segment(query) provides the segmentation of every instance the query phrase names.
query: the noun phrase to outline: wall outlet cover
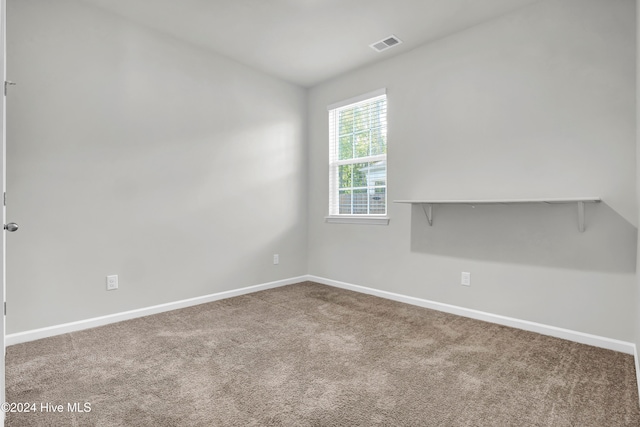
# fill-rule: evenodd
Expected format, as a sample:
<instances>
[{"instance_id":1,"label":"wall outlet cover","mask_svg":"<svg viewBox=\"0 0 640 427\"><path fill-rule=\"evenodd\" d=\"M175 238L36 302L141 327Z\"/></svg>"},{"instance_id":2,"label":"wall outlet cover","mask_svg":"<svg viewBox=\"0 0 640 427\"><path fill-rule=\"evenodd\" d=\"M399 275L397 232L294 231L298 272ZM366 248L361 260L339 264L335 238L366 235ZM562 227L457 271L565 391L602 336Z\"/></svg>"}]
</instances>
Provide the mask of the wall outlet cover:
<instances>
[{"instance_id":1,"label":"wall outlet cover","mask_svg":"<svg viewBox=\"0 0 640 427\"><path fill-rule=\"evenodd\" d=\"M462 272L461 275L461 285L466 286L470 286L470 273L468 272Z\"/></svg>"},{"instance_id":2,"label":"wall outlet cover","mask_svg":"<svg viewBox=\"0 0 640 427\"><path fill-rule=\"evenodd\" d=\"M114 290L118 289L119 284L118 281L118 275L108 275L106 279L107 290Z\"/></svg>"}]
</instances>

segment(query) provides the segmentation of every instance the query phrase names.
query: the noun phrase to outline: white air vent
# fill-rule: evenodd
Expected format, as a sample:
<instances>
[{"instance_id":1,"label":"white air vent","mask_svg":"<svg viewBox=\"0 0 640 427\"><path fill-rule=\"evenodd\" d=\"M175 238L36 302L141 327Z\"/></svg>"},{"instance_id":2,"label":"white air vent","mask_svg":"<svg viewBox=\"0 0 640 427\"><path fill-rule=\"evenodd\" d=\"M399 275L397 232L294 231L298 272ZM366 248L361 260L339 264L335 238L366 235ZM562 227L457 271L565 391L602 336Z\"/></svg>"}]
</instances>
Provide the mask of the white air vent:
<instances>
[{"instance_id":1,"label":"white air vent","mask_svg":"<svg viewBox=\"0 0 640 427\"><path fill-rule=\"evenodd\" d=\"M385 50L400 44L403 42L394 35L389 36L384 39L370 45L370 47L378 52L381 52Z\"/></svg>"}]
</instances>

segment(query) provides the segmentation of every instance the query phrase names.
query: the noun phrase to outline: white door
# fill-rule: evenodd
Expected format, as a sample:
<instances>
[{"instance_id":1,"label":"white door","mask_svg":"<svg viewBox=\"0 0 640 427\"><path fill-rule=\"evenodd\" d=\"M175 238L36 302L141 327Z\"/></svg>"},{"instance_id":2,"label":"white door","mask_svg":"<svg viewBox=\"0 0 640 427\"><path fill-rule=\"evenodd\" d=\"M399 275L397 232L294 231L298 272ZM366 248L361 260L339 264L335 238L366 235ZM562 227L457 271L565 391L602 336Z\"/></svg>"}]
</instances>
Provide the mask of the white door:
<instances>
[{"instance_id":1,"label":"white door","mask_svg":"<svg viewBox=\"0 0 640 427\"><path fill-rule=\"evenodd\" d=\"M0 105L0 126L1 130L0 167L0 187L2 191L0 203L2 204L2 224L6 224L6 210L4 200L4 196L6 189L5 185L6 155L6 127L5 123L6 111L6 95L5 91L6 71L5 49L6 21L6 0L0 0L0 69L3 77L0 80L2 93ZM2 231L2 243L0 246L0 285L2 288L2 312L0 329L2 332L2 351L0 351L0 403L5 401L5 354L6 350L5 341L5 314L4 310L6 298L5 281L5 262L6 232ZM2 425L4 425L5 414L2 411Z\"/></svg>"}]
</instances>

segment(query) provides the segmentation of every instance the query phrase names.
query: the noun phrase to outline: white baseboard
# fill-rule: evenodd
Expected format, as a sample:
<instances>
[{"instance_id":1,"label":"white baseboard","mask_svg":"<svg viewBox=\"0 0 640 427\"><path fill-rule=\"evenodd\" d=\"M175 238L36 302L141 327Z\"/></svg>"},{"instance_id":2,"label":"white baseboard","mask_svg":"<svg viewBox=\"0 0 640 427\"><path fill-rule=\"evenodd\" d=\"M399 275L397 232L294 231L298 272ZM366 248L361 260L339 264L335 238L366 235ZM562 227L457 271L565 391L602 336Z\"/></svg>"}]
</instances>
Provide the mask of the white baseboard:
<instances>
[{"instance_id":1,"label":"white baseboard","mask_svg":"<svg viewBox=\"0 0 640 427\"><path fill-rule=\"evenodd\" d=\"M638 389L639 401L639 405L640 403L640 361L638 357L637 345L634 344L633 347L634 353L633 351L635 363L636 379Z\"/></svg>"},{"instance_id":2,"label":"white baseboard","mask_svg":"<svg viewBox=\"0 0 640 427\"><path fill-rule=\"evenodd\" d=\"M542 334L624 353L634 355L636 346L632 343L575 331L524 320L503 316L466 308L380 290L310 275L307 280L313 281L318 283L372 295L396 301L458 315L484 321ZM636 372L638 372L638 359L636 355Z\"/></svg>"},{"instance_id":3,"label":"white baseboard","mask_svg":"<svg viewBox=\"0 0 640 427\"><path fill-rule=\"evenodd\" d=\"M636 372L640 380L640 370L636 347L633 343L613 339L499 315L399 294L311 275L304 275L296 277L203 296L144 308L39 329L6 335L5 340L6 346L12 345L127 320L187 307L296 283L307 281L313 281L318 283L384 298L475 319L520 329L629 354L635 355L636 365Z\"/></svg>"},{"instance_id":4,"label":"white baseboard","mask_svg":"<svg viewBox=\"0 0 640 427\"><path fill-rule=\"evenodd\" d=\"M37 329L18 333L10 334L5 337L5 347L12 345L58 335L82 330L127 320L160 313L233 297L278 287L302 282L308 280L308 276L301 276L262 284L207 295L153 306L109 315Z\"/></svg>"}]
</instances>

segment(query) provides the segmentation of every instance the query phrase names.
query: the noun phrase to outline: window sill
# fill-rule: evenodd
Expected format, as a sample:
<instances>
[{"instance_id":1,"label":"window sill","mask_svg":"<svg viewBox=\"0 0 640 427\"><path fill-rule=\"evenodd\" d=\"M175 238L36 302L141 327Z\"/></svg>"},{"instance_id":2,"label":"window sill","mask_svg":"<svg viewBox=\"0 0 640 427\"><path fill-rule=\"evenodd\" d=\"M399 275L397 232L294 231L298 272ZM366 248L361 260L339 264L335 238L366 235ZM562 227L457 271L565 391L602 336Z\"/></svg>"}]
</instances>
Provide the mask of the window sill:
<instances>
[{"instance_id":1,"label":"window sill","mask_svg":"<svg viewBox=\"0 0 640 427\"><path fill-rule=\"evenodd\" d=\"M390 220L389 216L368 216L346 215L333 215L325 217L326 223L347 224L356 224L379 225L388 225Z\"/></svg>"}]
</instances>

